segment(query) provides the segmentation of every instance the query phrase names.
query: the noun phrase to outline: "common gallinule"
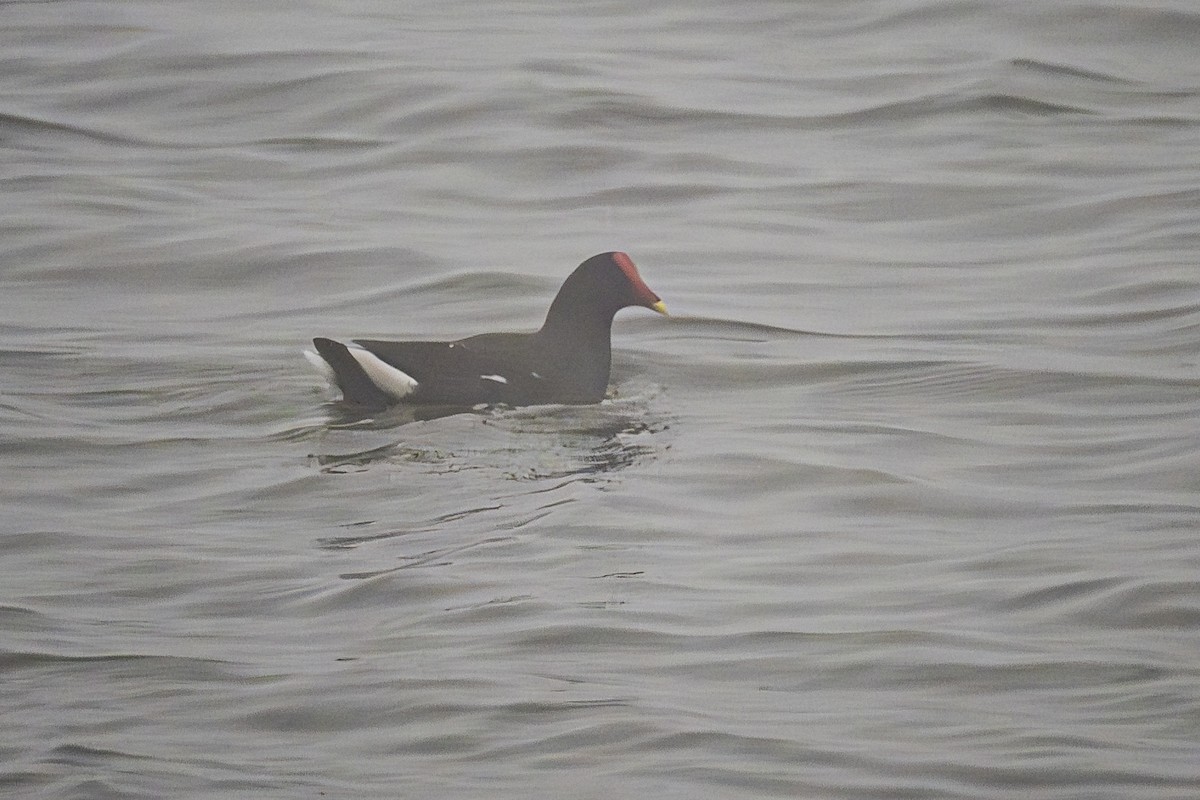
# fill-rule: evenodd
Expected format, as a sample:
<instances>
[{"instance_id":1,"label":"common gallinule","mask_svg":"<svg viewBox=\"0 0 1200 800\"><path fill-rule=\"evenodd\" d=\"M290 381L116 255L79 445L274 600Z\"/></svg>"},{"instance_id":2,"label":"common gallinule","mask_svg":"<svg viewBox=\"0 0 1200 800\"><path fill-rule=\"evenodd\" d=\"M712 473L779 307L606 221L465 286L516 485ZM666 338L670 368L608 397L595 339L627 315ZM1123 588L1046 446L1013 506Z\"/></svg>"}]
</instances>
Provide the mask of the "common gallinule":
<instances>
[{"instance_id":1,"label":"common gallinule","mask_svg":"<svg viewBox=\"0 0 1200 800\"><path fill-rule=\"evenodd\" d=\"M631 258L623 252L608 252L591 257L578 266L561 286L540 329L532 333L487 333L451 342L355 340L349 345L319 336L313 340L317 352L305 351L310 361L327 373L341 390L346 402L374 411L395 404L466 406L481 404L527 405L553 403L586 404L602 401L607 388L611 358L611 324L616 312L628 306L643 306L666 315L664 302L643 282Z\"/></svg>"}]
</instances>

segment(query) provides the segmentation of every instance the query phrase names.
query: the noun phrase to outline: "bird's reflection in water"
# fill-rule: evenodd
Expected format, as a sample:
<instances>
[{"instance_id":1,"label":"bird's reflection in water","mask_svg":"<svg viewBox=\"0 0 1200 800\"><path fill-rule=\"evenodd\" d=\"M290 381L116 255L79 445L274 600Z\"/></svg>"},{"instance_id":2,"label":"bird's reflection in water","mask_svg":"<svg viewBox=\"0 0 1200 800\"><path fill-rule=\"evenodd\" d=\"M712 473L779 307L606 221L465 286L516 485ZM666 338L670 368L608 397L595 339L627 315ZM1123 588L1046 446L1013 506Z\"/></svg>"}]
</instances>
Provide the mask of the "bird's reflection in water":
<instances>
[{"instance_id":1,"label":"bird's reflection in water","mask_svg":"<svg viewBox=\"0 0 1200 800\"><path fill-rule=\"evenodd\" d=\"M398 406L381 413L366 414L343 404L332 404L327 444L333 439L347 446L312 456L324 472L335 473L367 469L376 464L424 464L430 472L455 472L465 470L495 470L507 479L526 480L597 476L615 473L654 455L659 448L658 435L669 428L668 422L652 413L642 401L622 400L587 406L496 407ZM407 427L418 422L432 422L458 415L462 418L435 431L421 425L419 430ZM394 438L398 428L411 435Z\"/></svg>"},{"instance_id":2,"label":"bird's reflection in water","mask_svg":"<svg viewBox=\"0 0 1200 800\"><path fill-rule=\"evenodd\" d=\"M402 565L348 574L342 577L365 578L403 568L440 566L471 548L508 541L506 534L544 518L578 497L567 488L572 484L604 484L625 469L651 459L669 446L663 440L670 421L652 410L645 399L621 399L594 405L464 409L398 408L368 417L343 407L321 436L321 453L311 456L322 472L331 475L386 470L402 470L404 490L415 498L408 518L347 523L345 533L318 540L323 549L342 550L410 536L413 550ZM475 501L460 504L468 496Z\"/></svg>"}]
</instances>

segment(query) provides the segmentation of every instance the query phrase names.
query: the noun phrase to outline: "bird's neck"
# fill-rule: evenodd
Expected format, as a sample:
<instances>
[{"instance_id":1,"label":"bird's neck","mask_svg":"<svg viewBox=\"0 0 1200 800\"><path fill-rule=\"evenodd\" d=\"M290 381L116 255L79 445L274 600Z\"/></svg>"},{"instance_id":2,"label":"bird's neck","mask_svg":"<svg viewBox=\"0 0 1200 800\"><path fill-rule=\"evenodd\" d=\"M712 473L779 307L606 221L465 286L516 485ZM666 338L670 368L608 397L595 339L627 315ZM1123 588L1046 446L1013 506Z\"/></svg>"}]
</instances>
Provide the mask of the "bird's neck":
<instances>
[{"instance_id":1,"label":"bird's neck","mask_svg":"<svg viewBox=\"0 0 1200 800\"><path fill-rule=\"evenodd\" d=\"M538 341L538 349L554 373L572 374L580 384L581 392L580 401L596 402L603 398L609 379L611 364L611 327L613 315L582 304L573 304L571 314L564 314L552 307L544 325L535 335Z\"/></svg>"},{"instance_id":2,"label":"bird's neck","mask_svg":"<svg viewBox=\"0 0 1200 800\"><path fill-rule=\"evenodd\" d=\"M570 340L583 339L588 341L602 339L607 346L616 309L596 305L591 297L584 293L575 291L569 280L551 304L540 333L548 337Z\"/></svg>"}]
</instances>

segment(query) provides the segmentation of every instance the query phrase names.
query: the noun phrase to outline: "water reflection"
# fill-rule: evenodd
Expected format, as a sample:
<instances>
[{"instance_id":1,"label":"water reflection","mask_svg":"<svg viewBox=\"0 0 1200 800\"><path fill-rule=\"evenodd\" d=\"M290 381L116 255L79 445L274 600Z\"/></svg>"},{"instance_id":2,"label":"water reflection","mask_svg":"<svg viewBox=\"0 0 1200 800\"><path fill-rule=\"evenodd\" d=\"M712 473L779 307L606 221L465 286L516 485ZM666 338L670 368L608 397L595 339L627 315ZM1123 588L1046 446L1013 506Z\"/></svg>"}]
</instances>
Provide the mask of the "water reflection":
<instances>
[{"instance_id":1,"label":"water reflection","mask_svg":"<svg viewBox=\"0 0 1200 800\"><path fill-rule=\"evenodd\" d=\"M480 410L467 406L443 405L394 405L382 411L367 410L357 405L334 400L325 406L330 415L330 426L336 428L389 429L417 422L426 422L454 415L471 413Z\"/></svg>"},{"instance_id":2,"label":"water reflection","mask_svg":"<svg viewBox=\"0 0 1200 800\"><path fill-rule=\"evenodd\" d=\"M471 410L440 408L419 409L397 408L380 415L364 416L344 407L321 436L325 451L311 455L322 472L333 474L365 470L380 465L419 464L429 472L456 472L467 469L491 471L508 480L534 481L570 478L595 478L616 473L657 454L662 434L671 428L667 420L652 412L643 402L624 400L593 406L550 406L518 409L484 408ZM418 421L435 424L451 416L456 419L436 427L411 425ZM396 428L408 435L395 439ZM390 433L383 442L380 433ZM413 413L425 414L420 421Z\"/></svg>"},{"instance_id":3,"label":"water reflection","mask_svg":"<svg viewBox=\"0 0 1200 800\"><path fill-rule=\"evenodd\" d=\"M415 424L406 415L378 417L328 425L317 437L319 451L310 457L329 480L345 481L346 492L384 491L383 501L364 507L376 509L371 518L347 521L338 533L318 540L319 548L333 552L382 547L391 552L388 563L379 567L377 553L362 553L358 567L338 573L345 579L368 579L411 568L447 566L482 545L498 545L513 540L518 532L558 513L591 491L582 487L614 480L624 470L656 457L665 447L671 423L644 399L623 399L585 407L557 406L514 409L481 409ZM454 473L454 492L447 493L446 474Z\"/></svg>"}]
</instances>

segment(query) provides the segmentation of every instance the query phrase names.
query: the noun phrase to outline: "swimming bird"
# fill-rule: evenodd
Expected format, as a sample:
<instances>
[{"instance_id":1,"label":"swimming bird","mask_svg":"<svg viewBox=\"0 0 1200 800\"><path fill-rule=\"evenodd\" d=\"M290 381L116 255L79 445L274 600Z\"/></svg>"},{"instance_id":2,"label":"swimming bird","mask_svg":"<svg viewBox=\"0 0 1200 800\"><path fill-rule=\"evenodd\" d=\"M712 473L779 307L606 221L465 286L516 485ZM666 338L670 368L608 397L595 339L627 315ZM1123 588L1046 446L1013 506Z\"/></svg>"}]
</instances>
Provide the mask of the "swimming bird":
<instances>
[{"instance_id":1,"label":"swimming bird","mask_svg":"<svg viewBox=\"0 0 1200 800\"><path fill-rule=\"evenodd\" d=\"M531 333L485 333L453 341L394 341L355 339L349 345L321 336L312 340L316 351L305 351L305 356L340 388L345 402L371 411L398 404L464 406L484 404L529 405L554 403L589 404L601 401L607 389L611 362L611 325L616 312L629 306L642 306L666 315L663 301L645 284L631 258L623 252L606 252L586 259L568 276L551 304L541 329Z\"/></svg>"}]
</instances>

